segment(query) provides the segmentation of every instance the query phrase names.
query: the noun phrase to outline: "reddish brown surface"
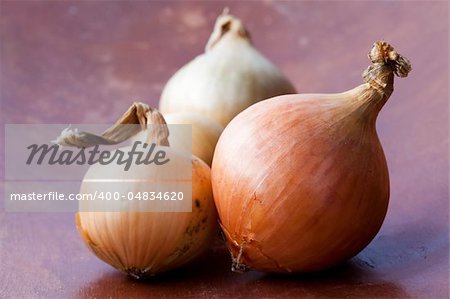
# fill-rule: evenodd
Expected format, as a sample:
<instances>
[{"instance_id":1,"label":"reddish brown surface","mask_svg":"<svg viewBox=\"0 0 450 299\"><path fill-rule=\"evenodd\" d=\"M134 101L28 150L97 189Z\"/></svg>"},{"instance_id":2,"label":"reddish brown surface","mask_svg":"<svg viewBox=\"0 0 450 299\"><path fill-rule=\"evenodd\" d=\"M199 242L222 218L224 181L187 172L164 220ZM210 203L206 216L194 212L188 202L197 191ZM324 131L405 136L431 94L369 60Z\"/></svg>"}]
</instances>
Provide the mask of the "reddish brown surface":
<instances>
[{"instance_id":1,"label":"reddish brown surface","mask_svg":"<svg viewBox=\"0 0 450 299\"><path fill-rule=\"evenodd\" d=\"M378 131L386 153L391 175L391 204L383 228L375 239L359 256L343 267L322 274L297 276L276 276L253 272L240 275L229 272L229 257L223 250L215 249L195 264L147 283L133 282L95 258L85 247L76 233L73 214L21 214L1 213L0 218L0 297L22 298L35 297L222 297L384 297L448 298L448 198L448 127L449 99L448 2L275 2L213 3L191 2L4 2L0 3L1 61L1 123L110 123L137 98L155 105L164 83L176 69L202 51L216 15L226 5L247 24L257 47L277 64L302 92L334 92L346 90L361 82L361 73L368 64L366 54L374 40L384 38L412 61L413 71L408 79L396 80L396 90L378 118Z\"/></svg>"}]
</instances>

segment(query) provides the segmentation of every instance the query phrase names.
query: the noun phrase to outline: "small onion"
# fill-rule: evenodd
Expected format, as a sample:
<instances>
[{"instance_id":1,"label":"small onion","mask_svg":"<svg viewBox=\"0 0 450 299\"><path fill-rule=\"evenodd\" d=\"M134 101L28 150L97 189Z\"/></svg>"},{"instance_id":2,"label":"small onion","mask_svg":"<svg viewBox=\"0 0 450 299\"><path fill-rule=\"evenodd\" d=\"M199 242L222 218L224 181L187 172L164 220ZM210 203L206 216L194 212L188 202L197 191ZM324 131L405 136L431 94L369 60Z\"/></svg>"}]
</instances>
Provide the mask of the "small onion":
<instances>
[{"instance_id":1,"label":"small onion","mask_svg":"<svg viewBox=\"0 0 450 299\"><path fill-rule=\"evenodd\" d=\"M386 42L376 42L369 56L373 64L362 74L366 83L346 92L335 94L308 94L280 96L256 104L239 114L225 129L218 142L212 165L212 180L214 196L220 219L233 260L232 270L241 271L249 268L269 272L300 272L321 270L345 261L358 253L374 238L382 224L387 210L389 197L389 178L386 160L376 132L375 122L379 112L393 91L394 74L401 77L406 77L411 68L408 60L400 55Z\"/></svg>"},{"instance_id":2,"label":"small onion","mask_svg":"<svg viewBox=\"0 0 450 299\"><path fill-rule=\"evenodd\" d=\"M196 157L169 147L168 137L169 133L163 117L158 111L150 109L147 105L135 103L114 126L99 136L90 133L66 130L57 139L58 145L86 147L98 144L111 144L120 143L136 133L135 129L140 130L138 126L120 126L124 124L141 124L142 130L147 123L158 124L149 133L149 143L156 143L155 152L163 150L170 161L166 167L156 165L132 164L129 170L125 171L123 165L111 163L105 165L95 164L90 167L83 180L80 193L87 194L115 193L127 197L128 201L120 202L120 212L107 210L109 203L101 200L92 201L80 201L80 211L76 215L76 225L83 240L88 247L97 257L119 270L135 278L147 277L176 268L192 260L203 252L209 245L216 233L217 225L217 215L212 196L210 167ZM155 201L137 199L129 200L129 196L141 196L161 189L159 181L165 190L178 191L180 166L192 164L192 212L176 212L176 208L172 205L163 212L149 212L149 205L155 205ZM123 152L128 152L130 147L119 149ZM146 150L138 148L142 153Z\"/></svg>"}]
</instances>

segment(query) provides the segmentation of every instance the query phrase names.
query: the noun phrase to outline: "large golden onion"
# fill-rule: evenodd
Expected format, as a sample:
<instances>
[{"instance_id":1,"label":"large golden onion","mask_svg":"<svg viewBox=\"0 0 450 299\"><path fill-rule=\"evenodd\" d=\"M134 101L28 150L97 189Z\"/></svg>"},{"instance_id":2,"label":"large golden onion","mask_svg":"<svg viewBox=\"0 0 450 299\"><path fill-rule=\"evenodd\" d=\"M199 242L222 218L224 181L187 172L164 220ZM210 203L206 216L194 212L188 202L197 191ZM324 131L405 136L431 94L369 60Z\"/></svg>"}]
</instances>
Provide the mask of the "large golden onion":
<instances>
[{"instance_id":1,"label":"large golden onion","mask_svg":"<svg viewBox=\"0 0 450 299\"><path fill-rule=\"evenodd\" d=\"M389 180L386 160L376 132L375 124L378 113L393 91L394 74L403 77L410 71L410 63L385 42L376 42L369 56L373 63L363 75L366 83L346 92L335 94L308 94L279 96L253 105L235 117L225 129L217 144L212 166L212 180L214 196L220 219L233 260L233 269L239 271L249 268L263 271L278 272L299 272L320 270L337 264L355 255L373 239L383 222L387 210L389 197Z\"/></svg>"}]
</instances>

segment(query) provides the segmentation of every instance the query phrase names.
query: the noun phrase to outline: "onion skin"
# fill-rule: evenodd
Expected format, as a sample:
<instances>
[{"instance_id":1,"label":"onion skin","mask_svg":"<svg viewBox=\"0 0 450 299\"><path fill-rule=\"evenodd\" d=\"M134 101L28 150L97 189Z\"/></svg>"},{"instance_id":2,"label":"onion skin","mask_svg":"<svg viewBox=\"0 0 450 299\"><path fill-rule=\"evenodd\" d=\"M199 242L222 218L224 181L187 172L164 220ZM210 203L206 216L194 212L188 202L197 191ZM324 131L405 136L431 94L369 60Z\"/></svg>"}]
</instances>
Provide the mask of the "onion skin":
<instances>
[{"instance_id":1,"label":"onion skin","mask_svg":"<svg viewBox=\"0 0 450 299\"><path fill-rule=\"evenodd\" d=\"M378 79L382 78L383 88L373 83L374 76L365 74L368 82L346 92L337 94L311 94L279 96L253 105L238 115L225 129L218 142L212 165L212 180L214 196L221 223L233 261L232 270L240 272L249 269L270 272L310 272L329 268L350 258L362 250L375 236L379 230L386 214L389 200L389 174L384 154L376 132L375 121L380 110L389 97L393 89L393 70L383 63L374 68ZM410 69L406 64L406 74Z\"/></svg>"},{"instance_id":2,"label":"onion skin","mask_svg":"<svg viewBox=\"0 0 450 299\"><path fill-rule=\"evenodd\" d=\"M85 244L97 257L119 270L137 279L155 275L181 266L192 260L206 250L210 244L217 231L217 216L212 196L210 181L210 168L202 161L197 158L192 157L192 212L77 212L76 217L77 228ZM119 173L121 169L115 165L102 165L102 167L92 166L84 178L83 182L98 178L107 171ZM130 182L126 191L138 192L151 191L151 187L147 191L142 183ZM91 183L87 185L82 184L81 193L92 193L102 188ZM155 174L151 174L151 168L147 167L149 171L149 177L155 177ZM130 174L124 172L124 178L130 179ZM138 201L134 201L130 204L142 204Z\"/></svg>"}]
</instances>

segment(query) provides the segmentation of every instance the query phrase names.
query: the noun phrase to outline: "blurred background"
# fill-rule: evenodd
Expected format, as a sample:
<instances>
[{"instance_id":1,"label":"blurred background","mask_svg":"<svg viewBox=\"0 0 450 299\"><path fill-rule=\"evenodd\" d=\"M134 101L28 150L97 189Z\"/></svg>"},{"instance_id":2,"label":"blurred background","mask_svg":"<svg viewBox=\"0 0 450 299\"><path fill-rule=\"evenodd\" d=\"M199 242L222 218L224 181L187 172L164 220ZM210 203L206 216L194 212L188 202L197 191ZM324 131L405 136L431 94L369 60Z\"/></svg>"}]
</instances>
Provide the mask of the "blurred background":
<instances>
[{"instance_id":1,"label":"blurred background","mask_svg":"<svg viewBox=\"0 0 450 299\"><path fill-rule=\"evenodd\" d=\"M82 1L1 1L0 6L0 107L2 123L112 123L136 100L156 106L164 84L176 70L202 52L217 17L225 7L242 20L250 32L255 46L283 71L301 93L342 92L362 83L361 73L369 64L367 54L374 41L383 39L391 43L397 51L411 60L413 70L408 78L396 79L394 93L380 114L377 129L388 160L391 178L391 204L383 228L373 242L355 259L343 266L321 274L282 277L253 272L241 275L229 272L229 256L222 248L214 248L198 262L168 277L146 284L131 281L94 257L84 246L76 231L73 214L0 214L0 297L103 297L128 295L134 297L148 295L172 297L369 297L403 298L410 297L447 298L449 281L449 217L449 3L445 1L239 1ZM4 162L2 157L1 174L2 179ZM0 135L3 144L4 129Z\"/></svg>"}]
</instances>

